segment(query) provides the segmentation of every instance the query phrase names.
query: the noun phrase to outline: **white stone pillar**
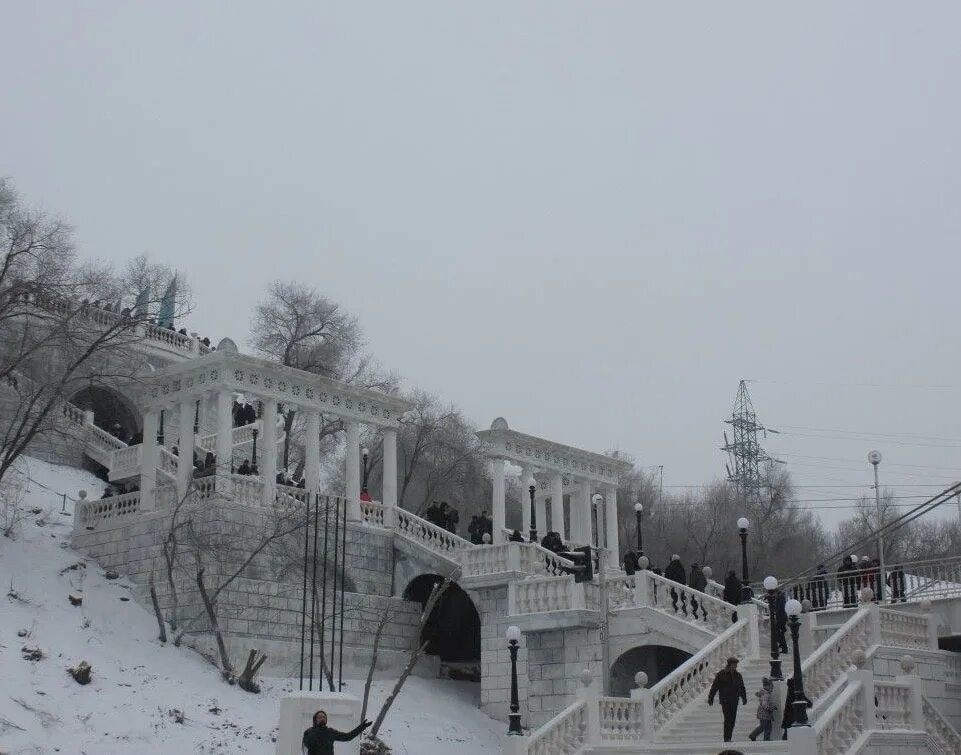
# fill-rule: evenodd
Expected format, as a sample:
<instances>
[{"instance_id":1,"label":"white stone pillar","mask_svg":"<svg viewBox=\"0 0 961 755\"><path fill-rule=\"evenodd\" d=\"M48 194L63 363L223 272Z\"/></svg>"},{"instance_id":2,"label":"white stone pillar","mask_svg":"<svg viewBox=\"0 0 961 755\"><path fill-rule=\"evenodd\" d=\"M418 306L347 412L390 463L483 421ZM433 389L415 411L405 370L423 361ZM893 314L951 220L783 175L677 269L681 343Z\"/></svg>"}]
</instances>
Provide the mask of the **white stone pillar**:
<instances>
[{"instance_id":1,"label":"white stone pillar","mask_svg":"<svg viewBox=\"0 0 961 755\"><path fill-rule=\"evenodd\" d=\"M522 533L525 538L529 536L531 521L531 510L529 488L532 483L532 476L528 468L522 467L519 480L520 484L520 503L522 515Z\"/></svg>"},{"instance_id":2,"label":"white stone pillar","mask_svg":"<svg viewBox=\"0 0 961 755\"><path fill-rule=\"evenodd\" d=\"M592 528L592 484L589 479L579 480L576 506L572 506L571 514L572 522L577 521L578 537L577 542L581 545L593 545Z\"/></svg>"},{"instance_id":3,"label":"white stone pillar","mask_svg":"<svg viewBox=\"0 0 961 755\"><path fill-rule=\"evenodd\" d=\"M225 496L230 494L231 466L233 447L233 420L232 416L233 400L233 393L227 390L221 390L216 394L217 412L216 455L217 491Z\"/></svg>"},{"instance_id":4,"label":"white stone pillar","mask_svg":"<svg viewBox=\"0 0 961 755\"><path fill-rule=\"evenodd\" d=\"M178 426L179 430L178 447L179 451L177 477L177 493L179 502L184 500L189 491L193 470L193 453L195 445L195 440L193 431L195 402L191 399L180 401L179 407Z\"/></svg>"},{"instance_id":5,"label":"white stone pillar","mask_svg":"<svg viewBox=\"0 0 961 755\"><path fill-rule=\"evenodd\" d=\"M307 420L305 446L305 486L308 493L319 493L320 475L320 436L321 422L320 411L310 410L307 414Z\"/></svg>"},{"instance_id":6,"label":"white stone pillar","mask_svg":"<svg viewBox=\"0 0 961 755\"><path fill-rule=\"evenodd\" d=\"M143 441L140 484L141 500L140 506L142 510L152 510L156 508L156 486L157 468L159 460L159 452L157 440L157 434L159 427L159 409L151 408L146 411L143 420Z\"/></svg>"},{"instance_id":7,"label":"white stone pillar","mask_svg":"<svg viewBox=\"0 0 961 755\"><path fill-rule=\"evenodd\" d=\"M348 517L352 520L357 521L361 520L360 501L361 488L359 455L360 439L360 427L359 422L349 419L346 423L346 466L345 473Z\"/></svg>"},{"instance_id":8,"label":"white stone pillar","mask_svg":"<svg viewBox=\"0 0 961 755\"><path fill-rule=\"evenodd\" d=\"M563 489L563 476L560 472L551 474L551 525L550 529L558 533L562 540L566 540L564 522Z\"/></svg>"},{"instance_id":9,"label":"white stone pillar","mask_svg":"<svg viewBox=\"0 0 961 755\"><path fill-rule=\"evenodd\" d=\"M608 565L610 570L619 570L620 566L619 543L617 513L617 486L608 486L605 491L605 508L606 542L609 552Z\"/></svg>"},{"instance_id":10,"label":"white stone pillar","mask_svg":"<svg viewBox=\"0 0 961 755\"><path fill-rule=\"evenodd\" d=\"M538 542L547 534L546 497L541 489L537 489L535 493L535 510L538 538Z\"/></svg>"},{"instance_id":11,"label":"white stone pillar","mask_svg":"<svg viewBox=\"0 0 961 755\"><path fill-rule=\"evenodd\" d=\"M273 506L276 499L277 450L278 435L277 430L277 401L271 398L263 399L262 436L259 443L260 459L258 463L258 471L263 482L264 504L268 508Z\"/></svg>"},{"instance_id":12,"label":"white stone pillar","mask_svg":"<svg viewBox=\"0 0 961 755\"><path fill-rule=\"evenodd\" d=\"M383 468L382 503L386 506L396 507L397 503L398 486L397 465L397 431L393 429L384 429L383 434Z\"/></svg>"},{"instance_id":13,"label":"white stone pillar","mask_svg":"<svg viewBox=\"0 0 961 755\"><path fill-rule=\"evenodd\" d=\"M492 544L498 544L506 541L504 530L506 518L505 508L506 504L505 469L505 461L501 459L492 459L493 479L492 510L493 529L492 536Z\"/></svg>"}]
</instances>

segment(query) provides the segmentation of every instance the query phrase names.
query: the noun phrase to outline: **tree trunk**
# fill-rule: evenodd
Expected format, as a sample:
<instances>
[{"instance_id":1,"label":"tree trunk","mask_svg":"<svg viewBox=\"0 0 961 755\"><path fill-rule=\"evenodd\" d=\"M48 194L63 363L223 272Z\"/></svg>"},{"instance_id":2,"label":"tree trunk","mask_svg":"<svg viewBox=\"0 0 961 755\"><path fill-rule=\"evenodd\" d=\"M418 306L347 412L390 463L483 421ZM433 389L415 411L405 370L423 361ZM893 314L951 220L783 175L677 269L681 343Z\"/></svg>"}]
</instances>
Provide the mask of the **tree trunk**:
<instances>
[{"instance_id":1,"label":"tree trunk","mask_svg":"<svg viewBox=\"0 0 961 755\"><path fill-rule=\"evenodd\" d=\"M373 643L372 654L364 689L361 720L366 720L366 714L368 706L369 696L378 655L379 644L384 630L391 617L391 612L389 607L384 610L376 631Z\"/></svg>"},{"instance_id":2,"label":"tree trunk","mask_svg":"<svg viewBox=\"0 0 961 755\"><path fill-rule=\"evenodd\" d=\"M257 660L257 649L251 649L248 656L245 667L243 671L238 678L237 683L240 688L252 693L260 693L260 686L254 681L254 677L267 658L266 654L262 654Z\"/></svg>"},{"instance_id":3,"label":"tree trunk","mask_svg":"<svg viewBox=\"0 0 961 755\"><path fill-rule=\"evenodd\" d=\"M422 644L418 649L413 652L402 674L396 683L389 697L386 699L370 732L370 737L376 737L381 726L389 710L407 679L410 675L429 644L429 641Z\"/></svg>"},{"instance_id":4,"label":"tree trunk","mask_svg":"<svg viewBox=\"0 0 961 755\"><path fill-rule=\"evenodd\" d=\"M149 591L153 607L159 628L159 634L158 638L161 643L166 643L167 639L165 623L161 612L155 587L153 571L149 578Z\"/></svg>"},{"instance_id":5,"label":"tree trunk","mask_svg":"<svg viewBox=\"0 0 961 755\"><path fill-rule=\"evenodd\" d=\"M204 568L200 567L197 572L197 576L196 580L206 612L215 636L221 660L223 673L224 678L233 684L234 674L227 651L214 608L209 598L204 581Z\"/></svg>"}]
</instances>

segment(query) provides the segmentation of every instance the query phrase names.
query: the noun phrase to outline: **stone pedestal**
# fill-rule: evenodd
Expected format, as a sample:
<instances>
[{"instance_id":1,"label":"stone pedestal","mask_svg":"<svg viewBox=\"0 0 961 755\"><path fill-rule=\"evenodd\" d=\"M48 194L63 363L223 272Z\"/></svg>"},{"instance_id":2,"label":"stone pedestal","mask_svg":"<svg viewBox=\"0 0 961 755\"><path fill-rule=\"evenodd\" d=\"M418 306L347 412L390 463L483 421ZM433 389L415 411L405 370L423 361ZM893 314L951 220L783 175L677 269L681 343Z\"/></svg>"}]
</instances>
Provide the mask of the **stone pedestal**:
<instances>
[{"instance_id":1,"label":"stone pedestal","mask_svg":"<svg viewBox=\"0 0 961 755\"><path fill-rule=\"evenodd\" d=\"M360 723L361 701L355 696L345 693L317 691L300 691L292 693L281 700L276 755L302 755L302 739L304 731L311 726L312 717L317 710L324 710L328 714L328 726L343 732L350 731ZM335 743L334 752L338 755L358 755L362 735L351 742Z\"/></svg>"}]
</instances>

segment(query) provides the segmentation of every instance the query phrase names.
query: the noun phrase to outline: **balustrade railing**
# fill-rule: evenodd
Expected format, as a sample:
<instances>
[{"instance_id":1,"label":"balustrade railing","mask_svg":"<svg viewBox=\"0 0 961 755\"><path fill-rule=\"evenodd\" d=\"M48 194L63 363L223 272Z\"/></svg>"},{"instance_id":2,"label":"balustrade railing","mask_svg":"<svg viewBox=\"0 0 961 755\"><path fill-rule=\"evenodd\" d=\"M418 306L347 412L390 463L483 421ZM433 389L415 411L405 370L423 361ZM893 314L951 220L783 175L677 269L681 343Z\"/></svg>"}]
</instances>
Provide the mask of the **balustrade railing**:
<instances>
[{"instance_id":1,"label":"balustrade railing","mask_svg":"<svg viewBox=\"0 0 961 755\"><path fill-rule=\"evenodd\" d=\"M683 708L695 698L706 695L715 674L726 665L727 657L753 655L758 649L752 647L751 630L748 619L742 617L737 623L729 624L727 629L705 646L701 651L681 665L651 688L653 707L652 719L655 731L660 729Z\"/></svg>"},{"instance_id":2,"label":"balustrade railing","mask_svg":"<svg viewBox=\"0 0 961 755\"><path fill-rule=\"evenodd\" d=\"M364 522L371 525L382 527L387 526L387 507L378 502L360 500L361 517Z\"/></svg>"},{"instance_id":3,"label":"balustrade railing","mask_svg":"<svg viewBox=\"0 0 961 755\"><path fill-rule=\"evenodd\" d=\"M941 751L942 755L956 755L961 752L961 736L944 717L930 702L926 697L922 696L922 717L925 731Z\"/></svg>"},{"instance_id":4,"label":"balustrade railing","mask_svg":"<svg viewBox=\"0 0 961 755\"><path fill-rule=\"evenodd\" d=\"M876 681L874 685L874 693L876 704L876 716L875 727L884 730L912 728L912 699L913 691L911 686L895 682L882 682Z\"/></svg>"},{"instance_id":5,"label":"balustrade railing","mask_svg":"<svg viewBox=\"0 0 961 755\"><path fill-rule=\"evenodd\" d=\"M952 654L947 656L943 656L946 666L946 677L945 681L950 684L954 684L961 685L961 657L956 654Z\"/></svg>"},{"instance_id":6,"label":"balustrade railing","mask_svg":"<svg viewBox=\"0 0 961 755\"><path fill-rule=\"evenodd\" d=\"M416 542L432 551L445 556L453 557L461 550L484 546L475 546L468 541L397 506L396 513L397 520L396 527L397 532Z\"/></svg>"},{"instance_id":7,"label":"balustrade railing","mask_svg":"<svg viewBox=\"0 0 961 755\"><path fill-rule=\"evenodd\" d=\"M107 452L111 452L118 449L126 448L126 444L121 440L112 435L108 432L92 424L87 424L86 430L88 441Z\"/></svg>"},{"instance_id":8,"label":"balustrade railing","mask_svg":"<svg viewBox=\"0 0 961 755\"><path fill-rule=\"evenodd\" d=\"M140 491L102 499L82 501L76 504L74 514L77 528L95 528L101 524L122 518L138 512L140 508Z\"/></svg>"},{"instance_id":9,"label":"balustrade railing","mask_svg":"<svg viewBox=\"0 0 961 755\"><path fill-rule=\"evenodd\" d=\"M568 574L568 570L574 566L573 562L556 554L537 543L527 543L521 553L521 570L529 574L544 574L556 576Z\"/></svg>"},{"instance_id":10,"label":"balustrade railing","mask_svg":"<svg viewBox=\"0 0 961 755\"><path fill-rule=\"evenodd\" d=\"M578 701L564 710L533 733L527 743L527 755L577 755L588 742L588 714L586 701Z\"/></svg>"},{"instance_id":11,"label":"balustrade railing","mask_svg":"<svg viewBox=\"0 0 961 755\"><path fill-rule=\"evenodd\" d=\"M866 724L865 715L867 708L864 698L865 690L863 685L857 681L850 682L815 725L817 734L817 751L819 755L845 755L858 737L864 732Z\"/></svg>"},{"instance_id":12,"label":"balustrade railing","mask_svg":"<svg viewBox=\"0 0 961 755\"><path fill-rule=\"evenodd\" d=\"M929 632L929 623L933 618L928 615L913 614L903 611L888 609L880 609L881 643L888 645L926 649L937 649L931 647L931 636Z\"/></svg>"},{"instance_id":13,"label":"balustrade railing","mask_svg":"<svg viewBox=\"0 0 961 755\"><path fill-rule=\"evenodd\" d=\"M132 445L114 450L111 454L109 466L110 479L119 479L136 475L140 472L142 457L142 444Z\"/></svg>"},{"instance_id":14,"label":"balustrade railing","mask_svg":"<svg viewBox=\"0 0 961 755\"><path fill-rule=\"evenodd\" d=\"M618 697L602 697L598 700L600 737L603 742L613 742L622 743L642 741L645 737L644 712L642 700L627 699Z\"/></svg>"},{"instance_id":15,"label":"balustrade railing","mask_svg":"<svg viewBox=\"0 0 961 755\"><path fill-rule=\"evenodd\" d=\"M581 587L588 588L588 583L576 583L572 574L564 577L537 577L514 581L509 584L509 615L516 615L580 609L586 608L586 598L580 599L585 593Z\"/></svg>"},{"instance_id":16,"label":"balustrade railing","mask_svg":"<svg viewBox=\"0 0 961 755\"><path fill-rule=\"evenodd\" d=\"M858 650L865 651L878 640L874 635L869 608L861 608L825 642L802 662L805 690L811 700L817 702L845 672L851 661L854 652Z\"/></svg>"},{"instance_id":17,"label":"balustrade railing","mask_svg":"<svg viewBox=\"0 0 961 755\"><path fill-rule=\"evenodd\" d=\"M494 545L488 545L465 549L460 555L463 577L474 577L484 575L498 574L511 571L511 555L512 549L522 549L526 544L518 543L505 543ZM516 567L520 569L520 558Z\"/></svg>"},{"instance_id":18,"label":"balustrade railing","mask_svg":"<svg viewBox=\"0 0 961 755\"><path fill-rule=\"evenodd\" d=\"M259 477L246 475L232 474L231 476L232 498L234 502L250 506L260 507L264 505L264 499L263 484Z\"/></svg>"},{"instance_id":19,"label":"balustrade railing","mask_svg":"<svg viewBox=\"0 0 961 755\"><path fill-rule=\"evenodd\" d=\"M161 343L172 348L190 354L196 346L199 352L199 342L193 337L176 332L167 328L162 328L155 324L144 323L144 335L149 340ZM119 315L114 315L114 317L119 317Z\"/></svg>"},{"instance_id":20,"label":"balustrade railing","mask_svg":"<svg viewBox=\"0 0 961 755\"><path fill-rule=\"evenodd\" d=\"M262 429L262 420L258 420L249 424L232 428L232 445L235 447L246 444L252 443L254 431L258 431L258 440L262 440L263 436ZM217 433L207 435L197 438L196 447L204 452L216 452L217 438Z\"/></svg>"},{"instance_id":21,"label":"balustrade railing","mask_svg":"<svg viewBox=\"0 0 961 755\"><path fill-rule=\"evenodd\" d=\"M609 610L616 610L626 608L631 608L635 606L635 575L622 575L613 576L606 579Z\"/></svg>"},{"instance_id":22,"label":"balustrade railing","mask_svg":"<svg viewBox=\"0 0 961 755\"><path fill-rule=\"evenodd\" d=\"M62 405L63 416L72 424L81 425L85 424L86 420L85 411L71 403L65 401Z\"/></svg>"},{"instance_id":23,"label":"balustrade railing","mask_svg":"<svg viewBox=\"0 0 961 755\"><path fill-rule=\"evenodd\" d=\"M158 467L161 472L172 479L176 479L179 462L179 457L175 455L165 447L161 446L158 449L159 466Z\"/></svg>"},{"instance_id":24,"label":"balustrade railing","mask_svg":"<svg viewBox=\"0 0 961 755\"><path fill-rule=\"evenodd\" d=\"M304 506L307 499L307 489L278 484L276 486L278 500L292 506Z\"/></svg>"},{"instance_id":25,"label":"balustrade railing","mask_svg":"<svg viewBox=\"0 0 961 755\"><path fill-rule=\"evenodd\" d=\"M721 599L665 578L648 570L635 572L635 596L638 589L646 596L646 604L659 610L699 626L714 634L718 634L726 630L731 624L732 611L737 609Z\"/></svg>"}]
</instances>

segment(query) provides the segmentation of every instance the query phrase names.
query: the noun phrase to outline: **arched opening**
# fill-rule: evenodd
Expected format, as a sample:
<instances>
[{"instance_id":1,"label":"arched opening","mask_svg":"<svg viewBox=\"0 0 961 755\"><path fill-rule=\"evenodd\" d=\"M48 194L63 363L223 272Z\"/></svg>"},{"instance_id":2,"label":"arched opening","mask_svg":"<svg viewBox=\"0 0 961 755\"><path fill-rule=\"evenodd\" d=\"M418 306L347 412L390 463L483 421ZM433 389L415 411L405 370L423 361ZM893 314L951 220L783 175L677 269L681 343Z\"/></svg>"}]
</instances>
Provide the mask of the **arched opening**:
<instances>
[{"instance_id":1,"label":"arched opening","mask_svg":"<svg viewBox=\"0 0 961 755\"><path fill-rule=\"evenodd\" d=\"M611 689L614 696L628 697L635 685L634 678L637 672L642 671L648 675L648 688L659 681L691 657L690 653L672 647L660 645L647 645L630 649L617 658L611 668Z\"/></svg>"},{"instance_id":2,"label":"arched opening","mask_svg":"<svg viewBox=\"0 0 961 755\"><path fill-rule=\"evenodd\" d=\"M480 619L472 600L462 588L455 584L451 584L437 603L426 623L420 639L421 643L428 642L426 654L438 656L440 661L447 664L478 664L480 660ZM418 602L424 607L435 584L444 580L437 574L425 574L417 577L410 582L403 593L403 599Z\"/></svg>"},{"instance_id":3,"label":"arched opening","mask_svg":"<svg viewBox=\"0 0 961 755\"><path fill-rule=\"evenodd\" d=\"M95 425L129 443L137 439L140 432L139 416L127 399L115 391L108 388L97 386L90 386L75 393L70 402L82 409L93 412Z\"/></svg>"}]
</instances>

